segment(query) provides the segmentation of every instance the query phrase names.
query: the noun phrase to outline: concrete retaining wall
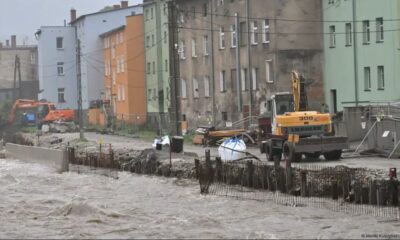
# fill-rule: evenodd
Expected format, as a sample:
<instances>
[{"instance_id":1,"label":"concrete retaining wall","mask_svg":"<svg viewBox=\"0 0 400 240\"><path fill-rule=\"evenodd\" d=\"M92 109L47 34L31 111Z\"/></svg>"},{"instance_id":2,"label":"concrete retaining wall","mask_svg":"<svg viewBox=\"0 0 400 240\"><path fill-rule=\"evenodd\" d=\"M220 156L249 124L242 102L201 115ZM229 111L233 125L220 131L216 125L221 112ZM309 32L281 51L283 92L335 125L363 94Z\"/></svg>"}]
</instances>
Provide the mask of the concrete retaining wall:
<instances>
[{"instance_id":1,"label":"concrete retaining wall","mask_svg":"<svg viewBox=\"0 0 400 240\"><path fill-rule=\"evenodd\" d=\"M28 146L6 143L6 150L9 155L18 159L29 162L42 164L53 168L57 171L61 173L69 170L69 161L67 151L63 150L60 150L44 148Z\"/></svg>"}]
</instances>

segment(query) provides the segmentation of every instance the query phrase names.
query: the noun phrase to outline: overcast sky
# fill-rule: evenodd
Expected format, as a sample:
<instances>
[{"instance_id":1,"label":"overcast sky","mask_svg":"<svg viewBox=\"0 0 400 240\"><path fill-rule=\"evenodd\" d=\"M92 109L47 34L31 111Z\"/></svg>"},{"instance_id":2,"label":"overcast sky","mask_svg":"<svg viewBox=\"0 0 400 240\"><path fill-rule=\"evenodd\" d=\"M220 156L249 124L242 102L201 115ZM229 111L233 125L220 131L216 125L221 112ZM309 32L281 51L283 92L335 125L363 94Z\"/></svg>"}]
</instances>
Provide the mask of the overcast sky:
<instances>
[{"instance_id":1,"label":"overcast sky","mask_svg":"<svg viewBox=\"0 0 400 240\"><path fill-rule=\"evenodd\" d=\"M0 41L4 43L6 39L10 39L10 35L17 35L17 44L23 44L24 38L27 44L36 44L36 40L34 34L40 26L56 26L63 25L65 20L69 21L70 8L76 8L78 17L81 15L98 11L107 5L120 4L120 0L0 0ZM129 5L133 5L142 2L142 0L129 0Z\"/></svg>"}]
</instances>

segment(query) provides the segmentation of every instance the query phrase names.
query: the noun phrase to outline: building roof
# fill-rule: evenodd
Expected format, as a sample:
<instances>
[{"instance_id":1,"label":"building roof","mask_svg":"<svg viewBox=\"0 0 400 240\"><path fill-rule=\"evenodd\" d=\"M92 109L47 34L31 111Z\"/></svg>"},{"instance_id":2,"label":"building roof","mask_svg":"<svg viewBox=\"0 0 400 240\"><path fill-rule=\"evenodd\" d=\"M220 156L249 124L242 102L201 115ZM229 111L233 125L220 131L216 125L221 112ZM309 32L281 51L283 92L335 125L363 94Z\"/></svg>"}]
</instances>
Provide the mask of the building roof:
<instances>
[{"instance_id":1,"label":"building roof","mask_svg":"<svg viewBox=\"0 0 400 240\"><path fill-rule=\"evenodd\" d=\"M86 17L99 14L111 12L116 11L123 10L131 8L135 8L143 6L143 4L136 4L138 5L129 6L124 8L120 8L112 9L104 11L100 11L92 13L79 16L76 20L70 22L69 24L72 25L81 20L85 18Z\"/></svg>"},{"instance_id":2,"label":"building roof","mask_svg":"<svg viewBox=\"0 0 400 240\"><path fill-rule=\"evenodd\" d=\"M116 28L110 30L106 32L99 35L100 38L103 38L112 34L119 31L124 29L125 27L125 25L121 25L123 26L120 26Z\"/></svg>"}]
</instances>

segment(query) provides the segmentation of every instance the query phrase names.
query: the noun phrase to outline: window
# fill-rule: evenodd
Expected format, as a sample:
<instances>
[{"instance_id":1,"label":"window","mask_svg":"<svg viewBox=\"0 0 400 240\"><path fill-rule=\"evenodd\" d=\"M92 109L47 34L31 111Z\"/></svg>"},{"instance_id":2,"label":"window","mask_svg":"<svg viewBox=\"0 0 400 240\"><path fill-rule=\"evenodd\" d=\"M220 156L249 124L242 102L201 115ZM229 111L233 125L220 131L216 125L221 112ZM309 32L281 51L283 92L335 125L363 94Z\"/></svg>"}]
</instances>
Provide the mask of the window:
<instances>
[{"instance_id":1,"label":"window","mask_svg":"<svg viewBox=\"0 0 400 240\"><path fill-rule=\"evenodd\" d=\"M167 37L167 33L168 32L164 31L164 42L166 45L168 38Z\"/></svg>"},{"instance_id":2,"label":"window","mask_svg":"<svg viewBox=\"0 0 400 240\"><path fill-rule=\"evenodd\" d=\"M251 39L251 43L252 45L256 45L259 43L257 42L258 36L258 31L257 22L255 21L251 22L250 23Z\"/></svg>"},{"instance_id":3,"label":"window","mask_svg":"<svg viewBox=\"0 0 400 240\"><path fill-rule=\"evenodd\" d=\"M112 76L112 80L114 86L116 83L116 74L113 70Z\"/></svg>"},{"instance_id":4,"label":"window","mask_svg":"<svg viewBox=\"0 0 400 240\"><path fill-rule=\"evenodd\" d=\"M227 113L228 112L224 112L220 113L222 114L222 119L223 121L227 121L228 120Z\"/></svg>"},{"instance_id":5,"label":"window","mask_svg":"<svg viewBox=\"0 0 400 240\"><path fill-rule=\"evenodd\" d=\"M258 68L252 68L252 90L257 90L258 88Z\"/></svg>"},{"instance_id":6,"label":"window","mask_svg":"<svg viewBox=\"0 0 400 240\"><path fill-rule=\"evenodd\" d=\"M108 76L108 66L107 59L104 64L105 74L105 76Z\"/></svg>"},{"instance_id":7,"label":"window","mask_svg":"<svg viewBox=\"0 0 400 240\"><path fill-rule=\"evenodd\" d=\"M208 77L204 77L204 92L205 92L204 96L206 97L210 97L210 78Z\"/></svg>"},{"instance_id":8,"label":"window","mask_svg":"<svg viewBox=\"0 0 400 240\"><path fill-rule=\"evenodd\" d=\"M335 31L335 26L333 25L332 24L329 28L330 44L330 48L334 48L336 44Z\"/></svg>"},{"instance_id":9,"label":"window","mask_svg":"<svg viewBox=\"0 0 400 240\"><path fill-rule=\"evenodd\" d=\"M125 101L125 90L124 85L121 85L122 101Z\"/></svg>"},{"instance_id":10,"label":"window","mask_svg":"<svg viewBox=\"0 0 400 240\"><path fill-rule=\"evenodd\" d=\"M225 92L226 90L225 75L225 71L221 71L220 74L220 92Z\"/></svg>"},{"instance_id":11,"label":"window","mask_svg":"<svg viewBox=\"0 0 400 240\"><path fill-rule=\"evenodd\" d=\"M148 21L149 19L149 9L146 9L145 14L145 20Z\"/></svg>"},{"instance_id":12,"label":"window","mask_svg":"<svg viewBox=\"0 0 400 240\"><path fill-rule=\"evenodd\" d=\"M363 43L365 44L369 44L370 40L370 29L369 20L365 20L364 22L363 20Z\"/></svg>"},{"instance_id":13,"label":"window","mask_svg":"<svg viewBox=\"0 0 400 240\"><path fill-rule=\"evenodd\" d=\"M150 36L146 36L146 47L149 48L150 46Z\"/></svg>"},{"instance_id":14,"label":"window","mask_svg":"<svg viewBox=\"0 0 400 240\"><path fill-rule=\"evenodd\" d=\"M247 27L246 22L240 22L240 29L239 27L240 33L239 37L240 39L240 45L242 46L246 46L247 42L247 35L248 33L246 29L247 29Z\"/></svg>"},{"instance_id":15,"label":"window","mask_svg":"<svg viewBox=\"0 0 400 240\"><path fill-rule=\"evenodd\" d=\"M351 23L346 23L345 26L345 34L346 42L346 46L351 46L352 44L352 28Z\"/></svg>"},{"instance_id":16,"label":"window","mask_svg":"<svg viewBox=\"0 0 400 240\"><path fill-rule=\"evenodd\" d=\"M209 55L208 42L208 36L206 35L207 36L203 36L203 45L204 55L207 56Z\"/></svg>"},{"instance_id":17,"label":"window","mask_svg":"<svg viewBox=\"0 0 400 240\"><path fill-rule=\"evenodd\" d=\"M179 51L180 59L182 59L182 60L186 59L185 54L185 42L186 41L182 40L179 45L180 45L179 49L178 53Z\"/></svg>"},{"instance_id":18,"label":"window","mask_svg":"<svg viewBox=\"0 0 400 240\"><path fill-rule=\"evenodd\" d=\"M235 25L231 25L231 47L234 48L237 46L237 34L236 27Z\"/></svg>"},{"instance_id":19,"label":"window","mask_svg":"<svg viewBox=\"0 0 400 240\"><path fill-rule=\"evenodd\" d=\"M270 32L269 19L265 19L263 23L263 43L270 43Z\"/></svg>"},{"instance_id":20,"label":"window","mask_svg":"<svg viewBox=\"0 0 400 240\"><path fill-rule=\"evenodd\" d=\"M152 96L151 98L152 94L152 89L148 89L148 100L151 101L152 100Z\"/></svg>"},{"instance_id":21,"label":"window","mask_svg":"<svg viewBox=\"0 0 400 240\"><path fill-rule=\"evenodd\" d=\"M147 74L150 74L151 72L151 64L149 61L147 64Z\"/></svg>"},{"instance_id":22,"label":"window","mask_svg":"<svg viewBox=\"0 0 400 240\"><path fill-rule=\"evenodd\" d=\"M224 49L225 47L225 34L224 29L225 28L221 27L219 33L219 45L220 49Z\"/></svg>"},{"instance_id":23,"label":"window","mask_svg":"<svg viewBox=\"0 0 400 240\"><path fill-rule=\"evenodd\" d=\"M371 87L371 82L370 71L370 67L364 67L364 90L366 91L370 91Z\"/></svg>"},{"instance_id":24,"label":"window","mask_svg":"<svg viewBox=\"0 0 400 240\"><path fill-rule=\"evenodd\" d=\"M154 60L152 64L153 66L153 74L157 73L156 72L156 68Z\"/></svg>"},{"instance_id":25,"label":"window","mask_svg":"<svg viewBox=\"0 0 400 240\"><path fill-rule=\"evenodd\" d=\"M165 72L168 72L169 67L168 62L168 60L165 60Z\"/></svg>"},{"instance_id":26,"label":"window","mask_svg":"<svg viewBox=\"0 0 400 240\"><path fill-rule=\"evenodd\" d=\"M193 97L195 98L199 98L199 84L197 79L195 78L193 78Z\"/></svg>"},{"instance_id":27,"label":"window","mask_svg":"<svg viewBox=\"0 0 400 240\"><path fill-rule=\"evenodd\" d=\"M195 58L197 57L196 48L196 39L192 39L192 57Z\"/></svg>"},{"instance_id":28,"label":"window","mask_svg":"<svg viewBox=\"0 0 400 240\"><path fill-rule=\"evenodd\" d=\"M120 63L121 66L120 69L123 74L125 70L125 63L124 56L121 56Z\"/></svg>"},{"instance_id":29,"label":"window","mask_svg":"<svg viewBox=\"0 0 400 240\"><path fill-rule=\"evenodd\" d=\"M384 75L384 66L379 66L377 67L378 81L378 90L384 90L385 86Z\"/></svg>"},{"instance_id":30,"label":"window","mask_svg":"<svg viewBox=\"0 0 400 240\"><path fill-rule=\"evenodd\" d=\"M64 74L64 62L58 62L57 65L57 72L58 76L63 76Z\"/></svg>"},{"instance_id":31,"label":"window","mask_svg":"<svg viewBox=\"0 0 400 240\"><path fill-rule=\"evenodd\" d=\"M115 46L116 45L112 44L111 55L112 55L112 59L115 59Z\"/></svg>"},{"instance_id":32,"label":"window","mask_svg":"<svg viewBox=\"0 0 400 240\"><path fill-rule=\"evenodd\" d=\"M195 19L196 17L196 10L195 6L192 6L191 10L192 14L192 18Z\"/></svg>"},{"instance_id":33,"label":"window","mask_svg":"<svg viewBox=\"0 0 400 240\"><path fill-rule=\"evenodd\" d=\"M151 15L151 19L153 19L154 15L153 8L151 8L150 11Z\"/></svg>"},{"instance_id":34,"label":"window","mask_svg":"<svg viewBox=\"0 0 400 240\"><path fill-rule=\"evenodd\" d=\"M181 80L181 98L187 98L187 93L186 80L182 79Z\"/></svg>"},{"instance_id":35,"label":"window","mask_svg":"<svg viewBox=\"0 0 400 240\"><path fill-rule=\"evenodd\" d=\"M67 102L65 100L65 88L58 88L58 103L63 103Z\"/></svg>"},{"instance_id":36,"label":"window","mask_svg":"<svg viewBox=\"0 0 400 240\"><path fill-rule=\"evenodd\" d=\"M117 99L119 101L121 101L121 85L118 85Z\"/></svg>"},{"instance_id":37,"label":"window","mask_svg":"<svg viewBox=\"0 0 400 240\"><path fill-rule=\"evenodd\" d=\"M266 63L266 79L267 83L272 83L274 82L273 75L273 69L272 60L267 60Z\"/></svg>"},{"instance_id":38,"label":"window","mask_svg":"<svg viewBox=\"0 0 400 240\"><path fill-rule=\"evenodd\" d=\"M156 100L157 98L157 90L155 87L153 90L153 100Z\"/></svg>"},{"instance_id":39,"label":"window","mask_svg":"<svg viewBox=\"0 0 400 240\"><path fill-rule=\"evenodd\" d=\"M57 49L63 49L63 37L57 37L56 39L56 43Z\"/></svg>"},{"instance_id":40,"label":"window","mask_svg":"<svg viewBox=\"0 0 400 240\"><path fill-rule=\"evenodd\" d=\"M379 42L383 42L384 38L384 33L383 18L376 18L376 41Z\"/></svg>"},{"instance_id":41,"label":"window","mask_svg":"<svg viewBox=\"0 0 400 240\"><path fill-rule=\"evenodd\" d=\"M208 9L208 5L209 4L205 3L203 5L203 17L206 17L207 15Z\"/></svg>"},{"instance_id":42,"label":"window","mask_svg":"<svg viewBox=\"0 0 400 240\"><path fill-rule=\"evenodd\" d=\"M152 42L152 46L156 45L155 44L155 40L154 33L151 37Z\"/></svg>"},{"instance_id":43,"label":"window","mask_svg":"<svg viewBox=\"0 0 400 240\"><path fill-rule=\"evenodd\" d=\"M163 11L164 15L167 15L168 10L168 6L165 2L163 9Z\"/></svg>"},{"instance_id":44,"label":"window","mask_svg":"<svg viewBox=\"0 0 400 240\"><path fill-rule=\"evenodd\" d=\"M245 68L243 69L241 69L241 90L244 91L248 90L247 72L247 69Z\"/></svg>"},{"instance_id":45,"label":"window","mask_svg":"<svg viewBox=\"0 0 400 240\"><path fill-rule=\"evenodd\" d=\"M117 69L117 74L119 74L121 72L120 67L120 60L118 57L116 61Z\"/></svg>"}]
</instances>

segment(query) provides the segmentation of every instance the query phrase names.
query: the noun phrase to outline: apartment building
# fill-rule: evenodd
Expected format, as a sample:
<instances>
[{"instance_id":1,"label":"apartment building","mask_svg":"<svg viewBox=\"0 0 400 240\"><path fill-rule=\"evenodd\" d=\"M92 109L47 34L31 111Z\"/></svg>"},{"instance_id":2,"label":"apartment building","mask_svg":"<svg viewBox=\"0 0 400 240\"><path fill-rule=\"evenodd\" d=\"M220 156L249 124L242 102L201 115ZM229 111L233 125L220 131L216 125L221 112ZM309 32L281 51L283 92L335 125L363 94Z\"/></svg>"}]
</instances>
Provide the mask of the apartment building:
<instances>
[{"instance_id":1,"label":"apartment building","mask_svg":"<svg viewBox=\"0 0 400 240\"><path fill-rule=\"evenodd\" d=\"M321 32L322 27L321 2L317 0L201 0L177 0L179 15L179 48L181 88L180 92L182 119L188 121L190 130L202 125L229 126L240 120L256 116L265 111L267 99L277 92L291 91L291 71L296 70L305 76L307 82L310 108L319 110L324 99L322 81L323 74L322 67L322 36L315 34Z\"/></svg>"}]
</instances>

